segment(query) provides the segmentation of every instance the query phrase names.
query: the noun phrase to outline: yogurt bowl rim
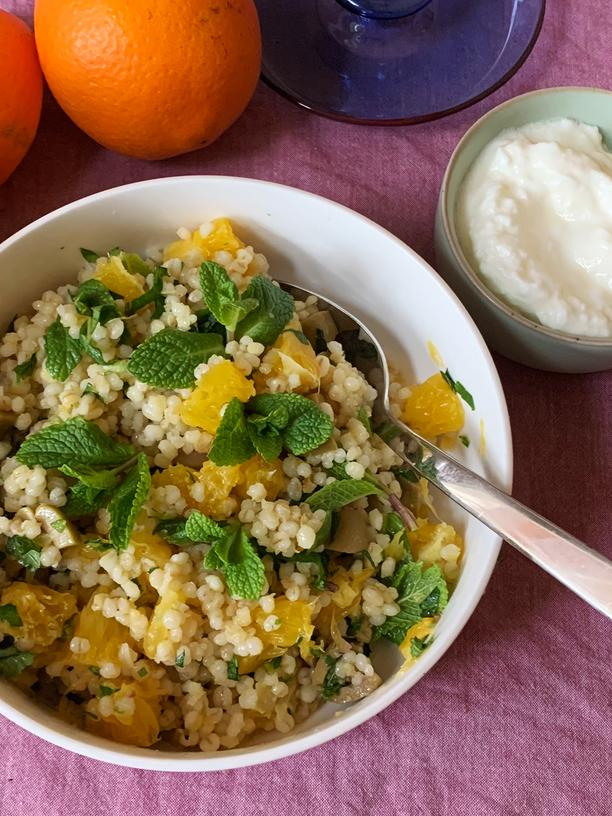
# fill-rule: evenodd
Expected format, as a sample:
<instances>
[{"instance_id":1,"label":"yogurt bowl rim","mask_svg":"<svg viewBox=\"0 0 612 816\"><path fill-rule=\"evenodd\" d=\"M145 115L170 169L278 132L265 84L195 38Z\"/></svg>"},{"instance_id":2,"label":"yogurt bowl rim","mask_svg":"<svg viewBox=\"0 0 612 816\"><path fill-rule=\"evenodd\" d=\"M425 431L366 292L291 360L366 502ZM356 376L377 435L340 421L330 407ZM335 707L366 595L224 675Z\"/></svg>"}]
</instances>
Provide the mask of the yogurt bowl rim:
<instances>
[{"instance_id":1,"label":"yogurt bowl rim","mask_svg":"<svg viewBox=\"0 0 612 816\"><path fill-rule=\"evenodd\" d=\"M466 257L455 227L456 217L454 212L450 213L449 200L449 183L460 155L474 136L484 124L502 109L509 108L525 98L571 92L593 92L607 96L612 103L612 90L586 86L554 86L554 87L539 89L515 96L501 103L485 113L471 125L458 142L451 155L442 180L440 195L440 205L442 225L455 262L465 277L492 306L530 330L541 333L555 340L583 347L612 348L612 335L599 337L561 331L551 328L528 317L504 301L489 288ZM530 121L535 122L558 117L544 117ZM495 134L487 143L488 145L499 134Z\"/></svg>"}]
</instances>

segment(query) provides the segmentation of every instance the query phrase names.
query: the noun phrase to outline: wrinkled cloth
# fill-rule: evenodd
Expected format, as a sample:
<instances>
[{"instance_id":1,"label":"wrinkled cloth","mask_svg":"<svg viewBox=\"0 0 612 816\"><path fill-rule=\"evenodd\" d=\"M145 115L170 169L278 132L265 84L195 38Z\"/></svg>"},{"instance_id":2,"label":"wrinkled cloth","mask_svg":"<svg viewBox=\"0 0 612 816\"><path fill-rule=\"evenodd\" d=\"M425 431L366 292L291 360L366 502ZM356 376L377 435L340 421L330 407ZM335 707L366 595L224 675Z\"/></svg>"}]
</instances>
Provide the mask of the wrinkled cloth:
<instances>
[{"instance_id":1,"label":"wrinkled cloth","mask_svg":"<svg viewBox=\"0 0 612 816\"><path fill-rule=\"evenodd\" d=\"M378 816L481 816L514 814L611 816L612 810L612 624L505 545L485 596L458 639L436 666L398 702L356 730L310 752L262 766L209 774L154 773L110 766L80 757L50 745L0 717L0 815L86 816L267 815ZM459 137L485 111L510 96L541 87L570 84L610 87L612 68L610 5L592 0L550 0L543 29L532 56L507 85L471 109L432 123L403 128L363 127L328 121L298 108L262 85L241 120L207 150L151 164L105 151L76 128L47 95L37 140L26 159L0 192L0 238L67 202L115 185L155 177L197 173L248 176L280 182L313 191L357 210L391 230L431 262L435 200L444 168ZM554 375L528 369L497 356L497 362L508 401L515 444L515 496L612 558L610 482L612 475L612 372L581 376ZM2 7L31 18L31 0L3 0Z\"/></svg>"}]
</instances>

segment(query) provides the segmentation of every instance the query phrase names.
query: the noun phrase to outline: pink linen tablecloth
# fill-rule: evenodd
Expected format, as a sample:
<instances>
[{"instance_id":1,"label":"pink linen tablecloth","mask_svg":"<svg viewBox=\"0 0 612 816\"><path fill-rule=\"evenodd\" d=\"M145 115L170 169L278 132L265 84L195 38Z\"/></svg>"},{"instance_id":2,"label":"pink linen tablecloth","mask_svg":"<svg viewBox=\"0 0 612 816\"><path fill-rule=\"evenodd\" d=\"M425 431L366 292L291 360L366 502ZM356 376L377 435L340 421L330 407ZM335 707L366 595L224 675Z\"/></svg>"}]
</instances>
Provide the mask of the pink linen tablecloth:
<instances>
[{"instance_id":1,"label":"pink linen tablecloth","mask_svg":"<svg viewBox=\"0 0 612 816\"><path fill-rule=\"evenodd\" d=\"M113 767L73 755L39 740L4 719L0 721L0 816L164 816L189 814L362 816L533 814L608 816L612 813L612 624L505 545L485 597L453 647L416 687L383 713L351 733L310 752L263 766L207 775L155 773ZM471 109L431 124L390 129L361 127L331 122L298 109L262 85L240 122L208 150L153 164L119 156L98 146L74 126L47 96L40 129L31 153L0 192L0 240L37 217L75 199L115 185L155 177L197 173L248 176L276 181L313 191L357 210L391 230L431 262L434 206L441 177L454 144L478 116L507 97L541 87L569 84L612 87L611 6L594 0L550 0L543 31L529 61L503 89ZM612 557L610 487L612 472L612 372L585 376L564 376L537 372L496 357L511 415L516 457L515 496ZM32 3L27 0L2 0L1 7L30 19Z\"/></svg>"}]
</instances>

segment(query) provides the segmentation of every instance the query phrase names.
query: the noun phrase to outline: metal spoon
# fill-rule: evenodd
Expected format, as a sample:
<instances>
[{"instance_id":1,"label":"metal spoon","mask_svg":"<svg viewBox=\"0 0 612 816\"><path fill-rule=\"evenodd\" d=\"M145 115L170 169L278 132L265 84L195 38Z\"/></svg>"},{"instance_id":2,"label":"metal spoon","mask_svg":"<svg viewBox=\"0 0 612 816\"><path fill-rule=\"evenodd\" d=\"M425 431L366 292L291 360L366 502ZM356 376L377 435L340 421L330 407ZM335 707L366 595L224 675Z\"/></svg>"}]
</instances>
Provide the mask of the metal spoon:
<instances>
[{"instance_id":1,"label":"metal spoon","mask_svg":"<svg viewBox=\"0 0 612 816\"><path fill-rule=\"evenodd\" d=\"M400 430L400 436L407 445L407 454L402 457L416 472L441 490L454 501L596 609L612 619L612 562L571 535L520 503L416 433L390 413L389 396L390 377L387 361L380 342L362 322L342 307L314 292L291 284L281 283L282 287L301 301L312 295L316 296L322 309L328 309L340 329L359 329L362 338L372 344L378 355L378 364L384 375L383 404L387 419Z\"/></svg>"}]
</instances>

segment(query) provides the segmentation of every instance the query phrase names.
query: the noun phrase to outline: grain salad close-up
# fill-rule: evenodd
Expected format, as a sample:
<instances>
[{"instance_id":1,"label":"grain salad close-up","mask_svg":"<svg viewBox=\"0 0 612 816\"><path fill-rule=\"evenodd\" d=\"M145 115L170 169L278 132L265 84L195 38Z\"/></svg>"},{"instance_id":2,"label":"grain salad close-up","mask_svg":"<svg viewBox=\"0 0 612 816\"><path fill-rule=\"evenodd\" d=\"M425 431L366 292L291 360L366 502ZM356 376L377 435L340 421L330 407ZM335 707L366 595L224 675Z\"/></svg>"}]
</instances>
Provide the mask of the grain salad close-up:
<instances>
[{"instance_id":1,"label":"grain salad close-up","mask_svg":"<svg viewBox=\"0 0 612 816\"><path fill-rule=\"evenodd\" d=\"M81 268L66 269L66 285L42 293L28 314L15 317L0 343L0 673L63 719L101 737L127 744L209 752L239 746L263 731L289 732L324 703L348 704L366 696L384 682L376 669L376 645L385 639L397 645L407 666L426 650L460 572L464 544L459 533L437 514L425 482L401 458L404 443L377 403L382 380L374 349L353 331L342 331L314 296L299 302L269 276L267 258L242 242L227 219L221 217L194 230L180 227L177 240L163 248L154 244L141 255L115 247L83 248ZM447 447L470 444L462 432L468 392L446 371L415 385L395 370L390 388L391 412L424 437Z\"/></svg>"}]
</instances>

